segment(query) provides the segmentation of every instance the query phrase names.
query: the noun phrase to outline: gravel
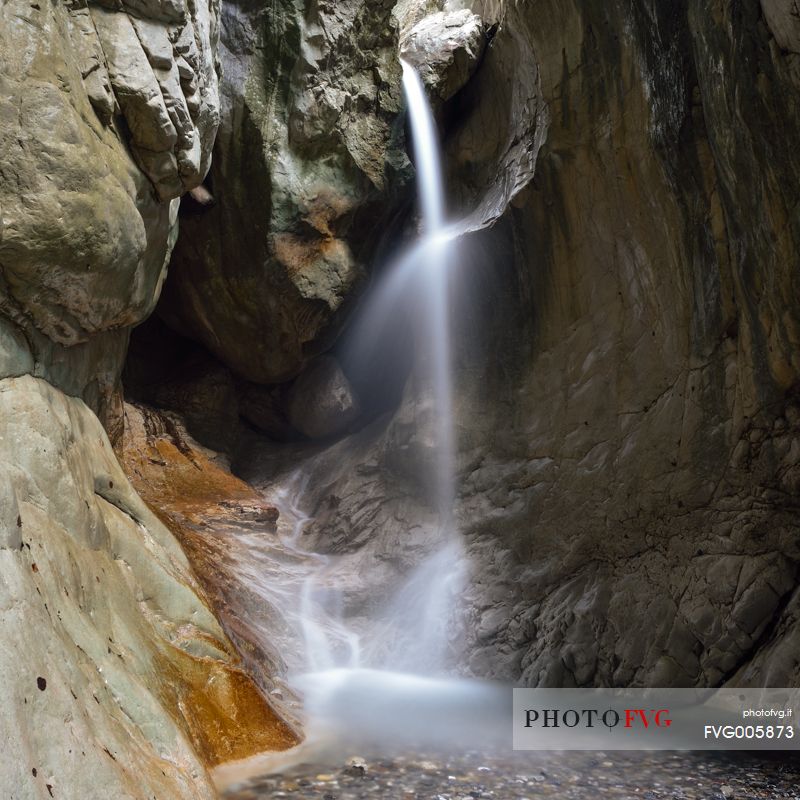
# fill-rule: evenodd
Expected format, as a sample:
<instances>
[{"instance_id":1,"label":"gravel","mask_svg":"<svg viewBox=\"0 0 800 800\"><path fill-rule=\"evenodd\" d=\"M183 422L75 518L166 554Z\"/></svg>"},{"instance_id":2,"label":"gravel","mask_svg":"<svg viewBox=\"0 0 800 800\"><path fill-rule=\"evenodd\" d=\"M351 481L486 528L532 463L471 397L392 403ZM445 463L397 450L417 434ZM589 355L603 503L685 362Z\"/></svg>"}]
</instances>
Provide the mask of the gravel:
<instances>
[{"instance_id":1,"label":"gravel","mask_svg":"<svg viewBox=\"0 0 800 800\"><path fill-rule=\"evenodd\" d=\"M518 800L540 798L564 800L594 800L598 798L624 798L631 800L773 800L800 797L800 757L796 754L725 754L692 752L624 753L590 753L516 753L503 757L469 754L457 756L407 756L373 760L353 756L338 769L303 766L285 774L266 776L250 781L245 787L225 795L226 800L265 800L269 798L313 798L317 800L363 800L370 797L385 800Z\"/></svg>"}]
</instances>

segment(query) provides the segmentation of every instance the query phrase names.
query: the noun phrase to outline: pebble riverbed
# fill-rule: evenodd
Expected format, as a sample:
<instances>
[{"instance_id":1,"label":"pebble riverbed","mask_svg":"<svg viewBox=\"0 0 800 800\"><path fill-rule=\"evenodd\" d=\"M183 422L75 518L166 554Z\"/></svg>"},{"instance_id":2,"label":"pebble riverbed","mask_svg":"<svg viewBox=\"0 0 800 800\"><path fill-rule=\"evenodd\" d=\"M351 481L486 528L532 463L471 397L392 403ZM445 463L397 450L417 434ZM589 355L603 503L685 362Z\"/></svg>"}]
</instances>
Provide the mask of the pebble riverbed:
<instances>
[{"instance_id":1,"label":"pebble riverbed","mask_svg":"<svg viewBox=\"0 0 800 800\"><path fill-rule=\"evenodd\" d=\"M286 773L258 778L225 795L226 800L266 800L271 797L324 800L363 800L368 797L389 800L515 800L545 798L564 800L594 800L601 798L640 800L773 800L800 797L800 757L796 754L776 754L676 752L520 753L501 758L467 754L458 757L412 756L370 760L354 758L338 769L303 766Z\"/></svg>"}]
</instances>

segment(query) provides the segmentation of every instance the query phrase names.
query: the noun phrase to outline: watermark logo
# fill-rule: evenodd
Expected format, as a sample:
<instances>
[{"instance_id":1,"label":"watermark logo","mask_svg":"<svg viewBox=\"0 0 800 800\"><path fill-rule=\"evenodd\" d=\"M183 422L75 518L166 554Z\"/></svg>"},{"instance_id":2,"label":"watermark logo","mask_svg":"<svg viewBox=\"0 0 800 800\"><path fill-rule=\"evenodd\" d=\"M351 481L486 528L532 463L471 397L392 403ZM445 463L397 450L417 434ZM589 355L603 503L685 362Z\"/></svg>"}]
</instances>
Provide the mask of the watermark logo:
<instances>
[{"instance_id":1,"label":"watermark logo","mask_svg":"<svg viewBox=\"0 0 800 800\"><path fill-rule=\"evenodd\" d=\"M544 728L556 728L560 727L575 728L580 725L590 728L597 726L604 726L610 729L622 724L627 728L640 726L644 729L670 727L669 709L663 708L659 709L627 708L620 712L614 709L603 710L596 708L572 709L534 709L525 710L525 727L530 728L540 725Z\"/></svg>"},{"instance_id":2,"label":"watermark logo","mask_svg":"<svg viewBox=\"0 0 800 800\"><path fill-rule=\"evenodd\" d=\"M800 748L800 733L795 726L796 710L800 704L800 689L668 689L664 690L650 689L514 689L514 749L554 750L635 749L772 749L791 750Z\"/></svg>"}]
</instances>

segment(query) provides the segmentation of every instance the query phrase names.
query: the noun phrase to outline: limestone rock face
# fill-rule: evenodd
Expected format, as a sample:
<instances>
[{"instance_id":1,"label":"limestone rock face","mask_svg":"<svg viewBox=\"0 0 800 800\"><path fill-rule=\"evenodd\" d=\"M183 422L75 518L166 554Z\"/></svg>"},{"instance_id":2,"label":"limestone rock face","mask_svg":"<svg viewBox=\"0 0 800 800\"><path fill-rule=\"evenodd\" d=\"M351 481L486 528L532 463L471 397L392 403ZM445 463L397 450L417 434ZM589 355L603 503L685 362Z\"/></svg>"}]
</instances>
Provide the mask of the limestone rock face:
<instances>
[{"instance_id":1,"label":"limestone rock face","mask_svg":"<svg viewBox=\"0 0 800 800\"><path fill-rule=\"evenodd\" d=\"M232 646L209 609L178 542L131 488L97 419L81 400L66 397L43 380L27 376L0 380L0 469L4 477L0 492L0 618L3 635L0 668L4 690L0 726L5 751L0 768L0 787L17 798L98 797L139 798L215 798L206 767L274 743L263 738L276 718L250 679L238 668Z\"/></svg>"},{"instance_id":2,"label":"limestone rock face","mask_svg":"<svg viewBox=\"0 0 800 800\"><path fill-rule=\"evenodd\" d=\"M209 183L216 202L213 207L187 214L182 221L183 235L175 253L160 313L178 331L199 341L240 377L259 383L278 383L292 379L312 356L329 346L342 315L366 279L365 261L372 252L392 197L398 196L409 174L405 155L396 26L392 2L295 3L283 0L268 6L253 1L225 2L222 12L222 121Z\"/></svg>"},{"instance_id":3,"label":"limestone rock face","mask_svg":"<svg viewBox=\"0 0 800 800\"><path fill-rule=\"evenodd\" d=\"M455 11L434 13L422 19L401 37L400 56L417 69L424 83L440 100L445 101L454 96L467 82L476 68L485 46L484 26L480 17L466 9Z\"/></svg>"},{"instance_id":4,"label":"limestone rock face","mask_svg":"<svg viewBox=\"0 0 800 800\"><path fill-rule=\"evenodd\" d=\"M11 0L0 11L0 214L0 330L0 376L32 372L85 399L111 427L120 416L119 381L129 329L153 311L177 231L177 202L165 202L200 182L208 167L218 114L214 53L218 9L215 2L153 2L90 4L80 1L39 4Z\"/></svg>"},{"instance_id":5,"label":"limestone rock face","mask_svg":"<svg viewBox=\"0 0 800 800\"><path fill-rule=\"evenodd\" d=\"M285 623L251 579L252 574L267 574L263 562L253 562L264 549L251 546L254 540L265 544L275 537L278 511L250 486L231 474L219 454L204 448L189 436L180 417L170 412L161 412L142 406L125 403L125 432L120 446L121 462L135 489L175 535L183 547L211 602L213 609L260 687L278 707L283 718L274 717L253 743L253 749L280 749L296 743L297 735L282 719L297 717L297 704L293 694L283 680L286 669L284 660L298 648L293 640L290 651L281 638Z\"/></svg>"},{"instance_id":6,"label":"limestone rock face","mask_svg":"<svg viewBox=\"0 0 800 800\"><path fill-rule=\"evenodd\" d=\"M27 3L10 0L0 10L0 472L0 527L2 643L0 665L5 691L0 729L6 750L0 771L3 792L20 798L98 796L131 797L215 798L206 768L293 739L272 735L285 730L254 681L240 668L233 646L215 619L176 540L133 491L116 460L95 411L117 439L123 414L119 382L130 329L154 309L177 232L177 196L200 182L208 167L217 119L215 48L218 7L216 1Z\"/></svg>"},{"instance_id":7,"label":"limestone rock face","mask_svg":"<svg viewBox=\"0 0 800 800\"><path fill-rule=\"evenodd\" d=\"M476 667L499 649L528 683L716 685L755 673L797 680L797 666L780 647L798 585L797 511L792 502L800 466L796 449L799 312L794 298L800 285L798 191L800 118L794 57L780 50L757 5L738 15L728 3L661 4L650 14L617 4L585 4L574 13L554 4L540 9L531 31L540 66L542 90L552 109L548 138L539 156L536 177L508 215L510 256L519 300L498 289L497 305L519 314L517 334L508 334L501 349L523 367L505 381L498 373L482 403L509 410L514 421L482 466L467 467L463 489L472 518L480 508L485 521L468 527L476 556L485 562L476 589L476 624L504 605L507 623L487 628ZM518 588L501 577L510 561L519 563Z\"/></svg>"},{"instance_id":8,"label":"limestone rock face","mask_svg":"<svg viewBox=\"0 0 800 800\"><path fill-rule=\"evenodd\" d=\"M29 3L3 5L2 46L3 113L0 140L5 173L0 185L3 220L0 242L0 261L3 271L3 306L5 314L22 325L29 321L50 340L66 346L85 341L93 334L134 323L153 308L164 262L171 210L149 196L149 185L127 155L124 142L97 117L82 78L82 48L86 35L80 25L87 15L68 11L62 4L34 8ZM97 62L103 51L96 50Z\"/></svg>"},{"instance_id":9,"label":"limestone rock face","mask_svg":"<svg viewBox=\"0 0 800 800\"><path fill-rule=\"evenodd\" d=\"M95 45L90 61L92 86L99 82L105 90L109 87L130 131L132 151L139 165L152 181L162 201L174 198L199 184L208 170L219 114L218 84L214 55L217 43L217 0L188 3L182 0L165 3L123 3L121 9L114 11L114 3L90 4L88 24L96 30L100 48ZM110 113L115 109L104 99L100 102L90 94L93 104ZM76 9L75 16L86 27L85 14Z\"/></svg>"}]
</instances>

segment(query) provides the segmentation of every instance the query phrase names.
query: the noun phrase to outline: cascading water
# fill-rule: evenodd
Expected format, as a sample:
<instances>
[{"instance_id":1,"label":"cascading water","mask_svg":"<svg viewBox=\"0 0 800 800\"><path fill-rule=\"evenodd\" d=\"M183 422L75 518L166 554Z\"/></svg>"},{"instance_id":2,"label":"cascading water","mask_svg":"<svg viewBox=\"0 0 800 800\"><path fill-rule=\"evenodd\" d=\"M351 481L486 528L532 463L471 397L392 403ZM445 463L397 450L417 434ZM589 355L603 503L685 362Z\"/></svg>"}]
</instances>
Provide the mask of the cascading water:
<instances>
[{"instance_id":1,"label":"cascading water","mask_svg":"<svg viewBox=\"0 0 800 800\"><path fill-rule=\"evenodd\" d=\"M418 190L422 220L422 251L427 257L423 273L426 306L427 338L431 345L429 367L433 391L436 449L436 498L442 526L450 537L453 533L453 509L455 498L455 459L450 347L448 321L449 314L448 291L448 259L451 242L445 235L444 185L438 141L434 119L424 91L424 86L417 72L405 62L401 62L403 71L403 84L407 99L413 136L418 178Z\"/></svg>"},{"instance_id":2,"label":"cascading water","mask_svg":"<svg viewBox=\"0 0 800 800\"><path fill-rule=\"evenodd\" d=\"M466 556L454 521L455 471L452 395L448 319L448 256L452 243L445 226L444 188L435 123L420 79L415 70L403 62L403 79L413 136L422 232L419 240L390 270L384 286L375 294L378 308L385 302L398 303L398 281L422 310L422 333L416 346L432 409L428 419L434 504L439 515L438 543L407 578L397 592L374 615L360 635L347 630L337 611L341 604L330 579L336 568L335 560L319 556L302 589L299 617L303 631L309 668L317 675L326 670L368 669L426 675L442 673L454 603L466 575ZM382 318L372 319L368 308L358 338L371 341Z\"/></svg>"},{"instance_id":3,"label":"cascading water","mask_svg":"<svg viewBox=\"0 0 800 800\"><path fill-rule=\"evenodd\" d=\"M337 574L337 558L304 551L301 532L310 519L301 511L304 474L297 474L295 488L273 498L287 527L283 540L291 561L304 560L308 571L298 593L296 579L279 580L265 592L301 634L305 648L305 671L296 671L289 679L304 697L307 737L302 757L324 758L348 747L431 746L471 742L483 744L506 735L506 694L496 686L445 677L448 641L457 637L455 609L467 576L467 558L455 519L455 445L449 335L448 274L459 226L446 226L443 180L435 121L420 78L411 66L402 62L403 82L413 137L421 222L420 239L387 270L356 327L352 357L357 362L362 356L363 343L375 341L390 309L422 309L421 334L416 336L417 374L423 376L424 407L431 409L422 423L429 453L433 503L438 515L437 531L431 531L435 544L397 590L355 630L341 614L347 576Z\"/></svg>"},{"instance_id":4,"label":"cascading water","mask_svg":"<svg viewBox=\"0 0 800 800\"><path fill-rule=\"evenodd\" d=\"M401 61L404 86L413 138L421 223L421 238L395 266L423 310L423 329L416 348L428 382L425 389L432 396L432 413L428 422L433 446L433 497L439 520L438 544L411 574L384 611L372 633L373 649L379 657L367 661L367 666L396 671L433 675L443 672L448 640L454 621L454 604L466 578L467 564L462 541L455 524L455 452L449 331L448 270L453 238L445 226L444 185L436 126L420 77L410 65ZM371 336L366 329L358 332L367 340ZM391 274L386 284L393 289ZM380 305L380 291L376 296Z\"/></svg>"}]
</instances>

